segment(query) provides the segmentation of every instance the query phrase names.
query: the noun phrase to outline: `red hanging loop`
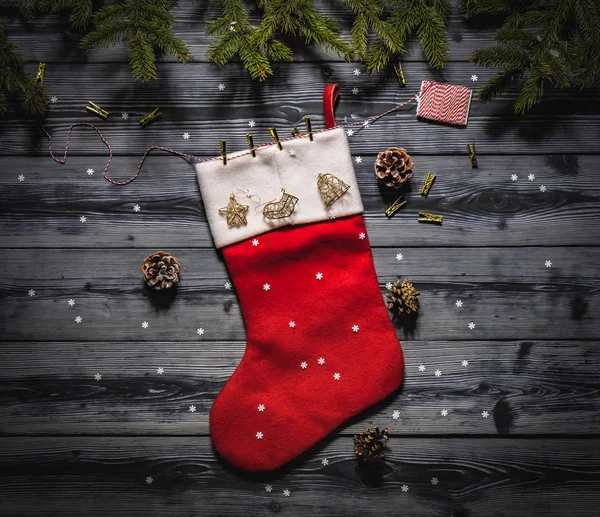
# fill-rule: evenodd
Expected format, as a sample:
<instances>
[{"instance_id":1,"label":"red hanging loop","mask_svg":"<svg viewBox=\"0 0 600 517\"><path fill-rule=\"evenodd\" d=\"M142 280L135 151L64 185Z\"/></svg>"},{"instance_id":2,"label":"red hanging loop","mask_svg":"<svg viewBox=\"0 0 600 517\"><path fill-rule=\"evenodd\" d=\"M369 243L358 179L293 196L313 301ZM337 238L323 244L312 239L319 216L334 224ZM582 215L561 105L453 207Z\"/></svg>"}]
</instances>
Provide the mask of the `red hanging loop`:
<instances>
[{"instance_id":1,"label":"red hanging loop","mask_svg":"<svg viewBox=\"0 0 600 517\"><path fill-rule=\"evenodd\" d=\"M325 123L325 127L328 129L335 128L337 125L335 120L334 111L335 103L338 97L339 93L339 88L337 84L331 83L326 85L323 95L323 106Z\"/></svg>"}]
</instances>

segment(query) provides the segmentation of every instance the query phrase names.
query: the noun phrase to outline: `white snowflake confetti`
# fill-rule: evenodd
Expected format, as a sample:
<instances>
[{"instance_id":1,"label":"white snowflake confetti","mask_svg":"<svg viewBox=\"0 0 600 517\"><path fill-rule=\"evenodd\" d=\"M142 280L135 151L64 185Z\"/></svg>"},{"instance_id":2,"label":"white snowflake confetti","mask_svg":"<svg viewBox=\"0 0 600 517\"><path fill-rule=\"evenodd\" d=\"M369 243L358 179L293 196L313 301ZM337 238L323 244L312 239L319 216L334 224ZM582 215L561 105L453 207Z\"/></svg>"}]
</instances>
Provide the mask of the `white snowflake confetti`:
<instances>
[{"instance_id":1,"label":"white snowflake confetti","mask_svg":"<svg viewBox=\"0 0 600 517\"><path fill-rule=\"evenodd\" d=\"M393 283L391 282L387 282L385 285L388 290L391 290L393 287Z\"/></svg>"},{"instance_id":2,"label":"white snowflake confetti","mask_svg":"<svg viewBox=\"0 0 600 517\"><path fill-rule=\"evenodd\" d=\"M231 21L230 24L229 30L231 31L235 31L235 26L237 22L235 21Z\"/></svg>"},{"instance_id":3,"label":"white snowflake confetti","mask_svg":"<svg viewBox=\"0 0 600 517\"><path fill-rule=\"evenodd\" d=\"M440 412L442 416L447 416L448 414L448 410L444 409L442 410L440 411L442 412Z\"/></svg>"},{"instance_id":4,"label":"white snowflake confetti","mask_svg":"<svg viewBox=\"0 0 600 517\"><path fill-rule=\"evenodd\" d=\"M284 489L283 492L284 497L290 497L291 493L290 490L286 489Z\"/></svg>"},{"instance_id":5,"label":"white snowflake confetti","mask_svg":"<svg viewBox=\"0 0 600 517\"><path fill-rule=\"evenodd\" d=\"M474 82L478 81L478 76L474 74L471 76L471 80Z\"/></svg>"},{"instance_id":6,"label":"white snowflake confetti","mask_svg":"<svg viewBox=\"0 0 600 517\"><path fill-rule=\"evenodd\" d=\"M232 284L229 282L225 282L224 286L226 290L231 290L232 288Z\"/></svg>"},{"instance_id":7,"label":"white snowflake confetti","mask_svg":"<svg viewBox=\"0 0 600 517\"><path fill-rule=\"evenodd\" d=\"M294 328L296 327L296 323L294 321L290 321L288 325L289 325L290 328Z\"/></svg>"},{"instance_id":8,"label":"white snowflake confetti","mask_svg":"<svg viewBox=\"0 0 600 517\"><path fill-rule=\"evenodd\" d=\"M462 360L461 364L462 364L463 367L468 367L469 363L469 361L467 360Z\"/></svg>"},{"instance_id":9,"label":"white snowflake confetti","mask_svg":"<svg viewBox=\"0 0 600 517\"><path fill-rule=\"evenodd\" d=\"M50 103L54 103L58 102L58 97L56 96L52 96L50 100L52 102Z\"/></svg>"},{"instance_id":10,"label":"white snowflake confetti","mask_svg":"<svg viewBox=\"0 0 600 517\"><path fill-rule=\"evenodd\" d=\"M362 124L364 128L368 128L370 127L370 123L369 120L365 120Z\"/></svg>"},{"instance_id":11,"label":"white snowflake confetti","mask_svg":"<svg viewBox=\"0 0 600 517\"><path fill-rule=\"evenodd\" d=\"M476 326L474 322L470 322L468 325L469 330L474 330Z\"/></svg>"},{"instance_id":12,"label":"white snowflake confetti","mask_svg":"<svg viewBox=\"0 0 600 517\"><path fill-rule=\"evenodd\" d=\"M147 327L148 329L149 325L147 321L143 321L145 322L142 322L142 328L146 329Z\"/></svg>"},{"instance_id":13,"label":"white snowflake confetti","mask_svg":"<svg viewBox=\"0 0 600 517\"><path fill-rule=\"evenodd\" d=\"M531 181L533 181L535 179L535 175L533 174L529 174L528 176L528 180Z\"/></svg>"},{"instance_id":14,"label":"white snowflake confetti","mask_svg":"<svg viewBox=\"0 0 600 517\"><path fill-rule=\"evenodd\" d=\"M190 138L190 134L187 132L186 132L182 134L183 138L183 139L188 140Z\"/></svg>"},{"instance_id":15,"label":"white snowflake confetti","mask_svg":"<svg viewBox=\"0 0 600 517\"><path fill-rule=\"evenodd\" d=\"M251 128L255 127L256 123L254 120L249 120L248 124Z\"/></svg>"},{"instance_id":16,"label":"white snowflake confetti","mask_svg":"<svg viewBox=\"0 0 600 517\"><path fill-rule=\"evenodd\" d=\"M546 260L548 261L545 261L545 267L547 268L551 268L552 266L552 262L550 260Z\"/></svg>"},{"instance_id":17,"label":"white snowflake confetti","mask_svg":"<svg viewBox=\"0 0 600 517\"><path fill-rule=\"evenodd\" d=\"M266 283L263 285L263 289L266 291L269 291L270 289L270 284Z\"/></svg>"},{"instance_id":18,"label":"white snowflake confetti","mask_svg":"<svg viewBox=\"0 0 600 517\"><path fill-rule=\"evenodd\" d=\"M74 299L69 299L68 301L68 305L70 306L74 306L75 304L75 303Z\"/></svg>"},{"instance_id":19,"label":"white snowflake confetti","mask_svg":"<svg viewBox=\"0 0 600 517\"><path fill-rule=\"evenodd\" d=\"M436 377L438 377L442 376L442 374L441 369L440 371L439 369L434 372L434 373Z\"/></svg>"},{"instance_id":20,"label":"white snowflake confetti","mask_svg":"<svg viewBox=\"0 0 600 517\"><path fill-rule=\"evenodd\" d=\"M556 49L551 49L549 52L553 57L558 58L560 54Z\"/></svg>"},{"instance_id":21,"label":"white snowflake confetti","mask_svg":"<svg viewBox=\"0 0 600 517\"><path fill-rule=\"evenodd\" d=\"M352 331L356 333L359 331L359 326L355 324L355 325L352 326Z\"/></svg>"},{"instance_id":22,"label":"white snowflake confetti","mask_svg":"<svg viewBox=\"0 0 600 517\"><path fill-rule=\"evenodd\" d=\"M225 90L225 84L221 83L218 86L219 91L221 91Z\"/></svg>"},{"instance_id":23,"label":"white snowflake confetti","mask_svg":"<svg viewBox=\"0 0 600 517\"><path fill-rule=\"evenodd\" d=\"M18 181L21 182L25 181L25 176L22 174L18 176Z\"/></svg>"},{"instance_id":24,"label":"white snowflake confetti","mask_svg":"<svg viewBox=\"0 0 600 517\"><path fill-rule=\"evenodd\" d=\"M321 365L325 364L325 359L322 357L321 356L318 360L318 364Z\"/></svg>"},{"instance_id":25,"label":"white snowflake confetti","mask_svg":"<svg viewBox=\"0 0 600 517\"><path fill-rule=\"evenodd\" d=\"M489 417L489 412L487 411L482 411L481 415L484 419Z\"/></svg>"},{"instance_id":26,"label":"white snowflake confetti","mask_svg":"<svg viewBox=\"0 0 600 517\"><path fill-rule=\"evenodd\" d=\"M194 405L190 405L189 408L189 412L193 413L196 412L196 406Z\"/></svg>"},{"instance_id":27,"label":"white snowflake confetti","mask_svg":"<svg viewBox=\"0 0 600 517\"><path fill-rule=\"evenodd\" d=\"M197 330L197 334L201 336L202 335L203 335L205 331L204 330L203 328L198 328Z\"/></svg>"},{"instance_id":28,"label":"white snowflake confetti","mask_svg":"<svg viewBox=\"0 0 600 517\"><path fill-rule=\"evenodd\" d=\"M362 157L360 156L356 156L355 159L355 163L359 164L362 163Z\"/></svg>"},{"instance_id":29,"label":"white snowflake confetti","mask_svg":"<svg viewBox=\"0 0 600 517\"><path fill-rule=\"evenodd\" d=\"M511 177L511 179L513 182L518 180L518 175L516 174L512 174Z\"/></svg>"},{"instance_id":30,"label":"white snowflake confetti","mask_svg":"<svg viewBox=\"0 0 600 517\"><path fill-rule=\"evenodd\" d=\"M359 93L359 89L355 87L355 88L352 89L352 94L357 95Z\"/></svg>"},{"instance_id":31,"label":"white snowflake confetti","mask_svg":"<svg viewBox=\"0 0 600 517\"><path fill-rule=\"evenodd\" d=\"M340 373L335 372L333 376L334 380L339 381L341 377Z\"/></svg>"},{"instance_id":32,"label":"white snowflake confetti","mask_svg":"<svg viewBox=\"0 0 600 517\"><path fill-rule=\"evenodd\" d=\"M418 369L420 372L424 372L426 369L425 365L421 365L423 364L419 365Z\"/></svg>"},{"instance_id":33,"label":"white snowflake confetti","mask_svg":"<svg viewBox=\"0 0 600 517\"><path fill-rule=\"evenodd\" d=\"M31 297L35 296L35 290L31 289L28 292L28 296Z\"/></svg>"},{"instance_id":34,"label":"white snowflake confetti","mask_svg":"<svg viewBox=\"0 0 600 517\"><path fill-rule=\"evenodd\" d=\"M392 414L392 418L395 420L398 420L400 416L400 412L398 410L394 410Z\"/></svg>"},{"instance_id":35,"label":"white snowflake confetti","mask_svg":"<svg viewBox=\"0 0 600 517\"><path fill-rule=\"evenodd\" d=\"M353 72L355 76L357 76L361 75L361 72L357 67Z\"/></svg>"},{"instance_id":36,"label":"white snowflake confetti","mask_svg":"<svg viewBox=\"0 0 600 517\"><path fill-rule=\"evenodd\" d=\"M256 433L256 438L260 440L261 439L263 439L263 433L259 431L259 432Z\"/></svg>"},{"instance_id":37,"label":"white snowflake confetti","mask_svg":"<svg viewBox=\"0 0 600 517\"><path fill-rule=\"evenodd\" d=\"M455 303L456 307L461 308L463 304L462 300L457 300Z\"/></svg>"},{"instance_id":38,"label":"white snowflake confetti","mask_svg":"<svg viewBox=\"0 0 600 517\"><path fill-rule=\"evenodd\" d=\"M347 136L353 136L354 134L354 130L352 129L348 129L346 132Z\"/></svg>"},{"instance_id":39,"label":"white snowflake confetti","mask_svg":"<svg viewBox=\"0 0 600 517\"><path fill-rule=\"evenodd\" d=\"M401 490L404 492L408 492L409 488L406 484L405 484L401 486Z\"/></svg>"},{"instance_id":40,"label":"white snowflake confetti","mask_svg":"<svg viewBox=\"0 0 600 517\"><path fill-rule=\"evenodd\" d=\"M152 484L153 482L153 478L151 476L147 476L145 480L147 484Z\"/></svg>"},{"instance_id":41,"label":"white snowflake confetti","mask_svg":"<svg viewBox=\"0 0 600 517\"><path fill-rule=\"evenodd\" d=\"M137 205L137 204L133 206L133 211L135 212L139 212L141 209L140 205Z\"/></svg>"},{"instance_id":42,"label":"white snowflake confetti","mask_svg":"<svg viewBox=\"0 0 600 517\"><path fill-rule=\"evenodd\" d=\"M542 192L546 192L547 188L545 185L541 185L539 188L540 191Z\"/></svg>"},{"instance_id":43,"label":"white snowflake confetti","mask_svg":"<svg viewBox=\"0 0 600 517\"><path fill-rule=\"evenodd\" d=\"M264 412L265 410L265 405L263 404L259 404L257 408L259 412Z\"/></svg>"},{"instance_id":44,"label":"white snowflake confetti","mask_svg":"<svg viewBox=\"0 0 600 517\"><path fill-rule=\"evenodd\" d=\"M94 377L96 381L100 381L102 377L101 374L97 373L96 373Z\"/></svg>"},{"instance_id":45,"label":"white snowflake confetti","mask_svg":"<svg viewBox=\"0 0 600 517\"><path fill-rule=\"evenodd\" d=\"M315 276L317 280L322 280L323 278L323 274L321 272L317 272Z\"/></svg>"},{"instance_id":46,"label":"white snowflake confetti","mask_svg":"<svg viewBox=\"0 0 600 517\"><path fill-rule=\"evenodd\" d=\"M162 375L164 372L164 368L162 367L158 367L157 369L157 373L160 375Z\"/></svg>"},{"instance_id":47,"label":"white snowflake confetti","mask_svg":"<svg viewBox=\"0 0 600 517\"><path fill-rule=\"evenodd\" d=\"M430 479L430 481L432 485L437 485L439 481L438 478L434 477Z\"/></svg>"},{"instance_id":48,"label":"white snowflake confetti","mask_svg":"<svg viewBox=\"0 0 600 517\"><path fill-rule=\"evenodd\" d=\"M80 323L82 322L82 317L80 316L76 316L75 321L75 322L79 324Z\"/></svg>"},{"instance_id":49,"label":"white snowflake confetti","mask_svg":"<svg viewBox=\"0 0 600 517\"><path fill-rule=\"evenodd\" d=\"M273 487L270 485L266 485L265 487L265 491L270 493L271 491L272 493Z\"/></svg>"},{"instance_id":50,"label":"white snowflake confetti","mask_svg":"<svg viewBox=\"0 0 600 517\"><path fill-rule=\"evenodd\" d=\"M321 462L323 466L327 466L329 464L329 460L327 458L323 458L321 461Z\"/></svg>"},{"instance_id":51,"label":"white snowflake confetti","mask_svg":"<svg viewBox=\"0 0 600 517\"><path fill-rule=\"evenodd\" d=\"M259 244L259 240L257 239L253 239L252 241L252 245L253 247L257 247Z\"/></svg>"},{"instance_id":52,"label":"white snowflake confetti","mask_svg":"<svg viewBox=\"0 0 600 517\"><path fill-rule=\"evenodd\" d=\"M291 149L288 151L288 155L291 157L296 157L296 151L293 149Z\"/></svg>"},{"instance_id":53,"label":"white snowflake confetti","mask_svg":"<svg viewBox=\"0 0 600 517\"><path fill-rule=\"evenodd\" d=\"M86 171L89 176L92 176L94 173L95 172L94 169L90 168L88 168L87 171Z\"/></svg>"},{"instance_id":54,"label":"white snowflake confetti","mask_svg":"<svg viewBox=\"0 0 600 517\"><path fill-rule=\"evenodd\" d=\"M359 239L362 240L364 240L366 238L366 234L363 232L362 231L359 235Z\"/></svg>"},{"instance_id":55,"label":"white snowflake confetti","mask_svg":"<svg viewBox=\"0 0 600 517\"><path fill-rule=\"evenodd\" d=\"M400 261L403 260L403 255L400 253L399 252L396 256L396 260Z\"/></svg>"},{"instance_id":56,"label":"white snowflake confetti","mask_svg":"<svg viewBox=\"0 0 600 517\"><path fill-rule=\"evenodd\" d=\"M124 120L128 120L129 116L129 113L125 112L121 113L121 118Z\"/></svg>"},{"instance_id":57,"label":"white snowflake confetti","mask_svg":"<svg viewBox=\"0 0 600 517\"><path fill-rule=\"evenodd\" d=\"M85 223L87 220L88 219L84 216L81 216L79 219L81 223Z\"/></svg>"},{"instance_id":58,"label":"white snowflake confetti","mask_svg":"<svg viewBox=\"0 0 600 517\"><path fill-rule=\"evenodd\" d=\"M308 365L307 366L307 362L302 362L301 365L300 365L303 370L305 370L306 369Z\"/></svg>"}]
</instances>

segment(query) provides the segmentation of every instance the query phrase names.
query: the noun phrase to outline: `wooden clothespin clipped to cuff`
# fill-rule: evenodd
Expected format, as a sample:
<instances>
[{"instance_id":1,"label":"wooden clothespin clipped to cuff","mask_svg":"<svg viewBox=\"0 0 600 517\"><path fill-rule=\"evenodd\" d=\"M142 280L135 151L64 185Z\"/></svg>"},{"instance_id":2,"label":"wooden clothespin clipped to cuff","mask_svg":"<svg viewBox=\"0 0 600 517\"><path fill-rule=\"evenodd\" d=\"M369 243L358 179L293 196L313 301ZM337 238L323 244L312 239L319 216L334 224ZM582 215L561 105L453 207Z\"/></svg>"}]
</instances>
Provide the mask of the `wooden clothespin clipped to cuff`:
<instances>
[{"instance_id":1,"label":"wooden clothespin clipped to cuff","mask_svg":"<svg viewBox=\"0 0 600 517\"><path fill-rule=\"evenodd\" d=\"M442 224L443 222L443 217L440 215L435 215L430 213L424 212L419 212L419 217L418 222L427 223Z\"/></svg>"},{"instance_id":2,"label":"wooden clothespin clipped to cuff","mask_svg":"<svg viewBox=\"0 0 600 517\"><path fill-rule=\"evenodd\" d=\"M401 87L405 87L406 85L406 81L404 76L402 67L401 63L396 64L393 65L396 76Z\"/></svg>"},{"instance_id":3,"label":"wooden clothespin clipped to cuff","mask_svg":"<svg viewBox=\"0 0 600 517\"><path fill-rule=\"evenodd\" d=\"M226 144L226 140L220 140L220 148L222 160L224 167L227 163Z\"/></svg>"},{"instance_id":4,"label":"wooden clothespin clipped to cuff","mask_svg":"<svg viewBox=\"0 0 600 517\"><path fill-rule=\"evenodd\" d=\"M256 157L256 149L253 142L253 138L251 134L249 133L246 134L246 135L249 147L252 157Z\"/></svg>"},{"instance_id":5,"label":"wooden clothespin clipped to cuff","mask_svg":"<svg viewBox=\"0 0 600 517\"><path fill-rule=\"evenodd\" d=\"M284 149L283 148L278 136L275 128L271 127L270 129L269 127L269 131L277 146L277 147L280 151Z\"/></svg>"},{"instance_id":6,"label":"wooden clothespin clipped to cuff","mask_svg":"<svg viewBox=\"0 0 600 517\"><path fill-rule=\"evenodd\" d=\"M471 164L472 169L478 168L478 165L476 151L475 144L473 141L472 148L468 143L467 146L468 154Z\"/></svg>"},{"instance_id":7,"label":"wooden clothespin clipped to cuff","mask_svg":"<svg viewBox=\"0 0 600 517\"><path fill-rule=\"evenodd\" d=\"M42 85L44 84L45 74L45 70L46 66L45 63L40 62L38 66L38 68L36 76L36 83Z\"/></svg>"},{"instance_id":8,"label":"wooden clothespin clipped to cuff","mask_svg":"<svg viewBox=\"0 0 600 517\"><path fill-rule=\"evenodd\" d=\"M90 106L86 106L86 110L102 118L102 119L107 120L109 116L109 112L108 112L100 107L92 101L88 101Z\"/></svg>"},{"instance_id":9,"label":"wooden clothespin clipped to cuff","mask_svg":"<svg viewBox=\"0 0 600 517\"><path fill-rule=\"evenodd\" d=\"M386 217L390 218L408 202L406 200L402 201L402 196L401 196L385 211Z\"/></svg>"},{"instance_id":10,"label":"wooden clothespin clipped to cuff","mask_svg":"<svg viewBox=\"0 0 600 517\"><path fill-rule=\"evenodd\" d=\"M422 196L427 196L435 180L436 176L435 174L431 176L431 171L428 171L427 176L425 179L424 184L420 192Z\"/></svg>"},{"instance_id":11,"label":"wooden clothespin clipped to cuff","mask_svg":"<svg viewBox=\"0 0 600 517\"><path fill-rule=\"evenodd\" d=\"M159 112L159 108L157 108L154 110L149 114L143 117L140 121L140 126L145 127L159 118L163 116L161 112Z\"/></svg>"},{"instance_id":12,"label":"wooden clothespin clipped to cuff","mask_svg":"<svg viewBox=\"0 0 600 517\"><path fill-rule=\"evenodd\" d=\"M308 135L310 141L313 141L313 137L311 125L310 117L306 116L304 117L305 121Z\"/></svg>"}]
</instances>

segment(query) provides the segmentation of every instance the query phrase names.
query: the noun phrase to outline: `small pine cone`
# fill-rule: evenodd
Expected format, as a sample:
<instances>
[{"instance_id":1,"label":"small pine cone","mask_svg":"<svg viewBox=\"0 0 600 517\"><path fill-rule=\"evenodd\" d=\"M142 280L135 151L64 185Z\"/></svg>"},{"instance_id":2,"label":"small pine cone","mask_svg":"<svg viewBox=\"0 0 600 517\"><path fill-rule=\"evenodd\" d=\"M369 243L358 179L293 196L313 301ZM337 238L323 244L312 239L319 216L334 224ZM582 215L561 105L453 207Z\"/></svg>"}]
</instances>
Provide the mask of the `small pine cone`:
<instances>
[{"instance_id":1,"label":"small pine cone","mask_svg":"<svg viewBox=\"0 0 600 517\"><path fill-rule=\"evenodd\" d=\"M358 458L365 462L372 463L384 458L384 450L386 446L386 441L389 440L388 429L386 428L380 431L378 427L374 426L373 428L369 428L353 437L355 451Z\"/></svg>"},{"instance_id":2,"label":"small pine cone","mask_svg":"<svg viewBox=\"0 0 600 517\"><path fill-rule=\"evenodd\" d=\"M149 255L144 261L142 269L146 283L152 288L156 290L168 289L179 282L180 265L178 259L166 252L159 251Z\"/></svg>"},{"instance_id":3,"label":"small pine cone","mask_svg":"<svg viewBox=\"0 0 600 517\"><path fill-rule=\"evenodd\" d=\"M379 181L389 187L398 188L407 180L412 176L412 171L413 163L412 159L405 149L393 147L379 153L375 162L375 175Z\"/></svg>"},{"instance_id":4,"label":"small pine cone","mask_svg":"<svg viewBox=\"0 0 600 517\"><path fill-rule=\"evenodd\" d=\"M390 300L387 304L388 308L393 310L399 314L409 314L418 312L419 308L419 294L412 283L405 279L396 281L389 290L387 296Z\"/></svg>"}]
</instances>

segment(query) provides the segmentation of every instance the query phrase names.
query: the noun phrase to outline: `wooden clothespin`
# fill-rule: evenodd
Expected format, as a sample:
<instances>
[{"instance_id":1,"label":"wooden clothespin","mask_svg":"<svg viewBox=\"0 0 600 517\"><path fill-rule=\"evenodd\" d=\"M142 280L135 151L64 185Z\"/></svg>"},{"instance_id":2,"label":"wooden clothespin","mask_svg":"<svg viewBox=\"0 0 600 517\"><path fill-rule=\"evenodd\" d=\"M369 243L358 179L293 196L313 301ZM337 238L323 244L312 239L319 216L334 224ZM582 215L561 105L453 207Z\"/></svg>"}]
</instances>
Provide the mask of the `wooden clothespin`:
<instances>
[{"instance_id":1,"label":"wooden clothespin","mask_svg":"<svg viewBox=\"0 0 600 517\"><path fill-rule=\"evenodd\" d=\"M109 116L109 112L103 109L93 102L92 101L88 101L90 105L91 106L86 106L86 110L94 114L95 114L105 120L107 120Z\"/></svg>"},{"instance_id":2,"label":"wooden clothespin","mask_svg":"<svg viewBox=\"0 0 600 517\"><path fill-rule=\"evenodd\" d=\"M472 147L468 144L467 143L467 148L469 157L471 164L472 169L478 168L477 156L476 153L475 144L473 141Z\"/></svg>"},{"instance_id":3,"label":"wooden clothespin","mask_svg":"<svg viewBox=\"0 0 600 517\"><path fill-rule=\"evenodd\" d=\"M400 209L408 202L406 200L402 201L402 196L401 196L385 211L386 217L390 218Z\"/></svg>"},{"instance_id":4,"label":"wooden clothespin","mask_svg":"<svg viewBox=\"0 0 600 517\"><path fill-rule=\"evenodd\" d=\"M435 174L431 176L431 171L428 171L427 176L425 179L424 184L420 192L422 196L427 196L435 180L436 176Z\"/></svg>"},{"instance_id":5,"label":"wooden clothespin","mask_svg":"<svg viewBox=\"0 0 600 517\"><path fill-rule=\"evenodd\" d=\"M36 76L36 81L37 83L42 85L44 84L45 74L45 70L46 66L45 63L40 62L38 66L38 68Z\"/></svg>"},{"instance_id":6,"label":"wooden clothespin","mask_svg":"<svg viewBox=\"0 0 600 517\"><path fill-rule=\"evenodd\" d=\"M295 127L292 130L292 135L296 138L302 138L302 136L299 130Z\"/></svg>"},{"instance_id":7,"label":"wooden clothespin","mask_svg":"<svg viewBox=\"0 0 600 517\"><path fill-rule=\"evenodd\" d=\"M393 66L399 83L401 87L405 87L406 86L406 82L401 64L401 63L396 64L398 65L394 64Z\"/></svg>"},{"instance_id":8,"label":"wooden clothespin","mask_svg":"<svg viewBox=\"0 0 600 517\"><path fill-rule=\"evenodd\" d=\"M249 133L246 134L246 135L250 151L251 151L252 157L256 157L256 152L255 147L253 142L253 138L251 134Z\"/></svg>"},{"instance_id":9,"label":"wooden clothespin","mask_svg":"<svg viewBox=\"0 0 600 517\"><path fill-rule=\"evenodd\" d=\"M310 141L313 141L312 129L311 126L310 117L306 116L304 118L306 125L307 131L309 138Z\"/></svg>"},{"instance_id":10,"label":"wooden clothespin","mask_svg":"<svg viewBox=\"0 0 600 517\"><path fill-rule=\"evenodd\" d=\"M444 218L440 215L435 215L430 213L424 212L419 212L419 217L418 222L429 223L442 224Z\"/></svg>"},{"instance_id":11,"label":"wooden clothespin","mask_svg":"<svg viewBox=\"0 0 600 517\"><path fill-rule=\"evenodd\" d=\"M275 142L277 146L277 147L280 151L284 149L283 148L278 136L275 128L272 127L268 129Z\"/></svg>"},{"instance_id":12,"label":"wooden clothespin","mask_svg":"<svg viewBox=\"0 0 600 517\"><path fill-rule=\"evenodd\" d=\"M154 110L149 114L145 116L140 120L140 126L145 127L149 124L153 122L163 115L160 111L159 113L159 108L157 108Z\"/></svg>"},{"instance_id":13,"label":"wooden clothespin","mask_svg":"<svg viewBox=\"0 0 600 517\"><path fill-rule=\"evenodd\" d=\"M226 141L224 140L220 140L220 146L221 154L223 165L225 165L227 164L226 145Z\"/></svg>"}]
</instances>

